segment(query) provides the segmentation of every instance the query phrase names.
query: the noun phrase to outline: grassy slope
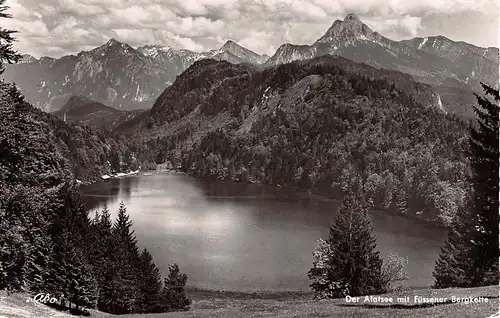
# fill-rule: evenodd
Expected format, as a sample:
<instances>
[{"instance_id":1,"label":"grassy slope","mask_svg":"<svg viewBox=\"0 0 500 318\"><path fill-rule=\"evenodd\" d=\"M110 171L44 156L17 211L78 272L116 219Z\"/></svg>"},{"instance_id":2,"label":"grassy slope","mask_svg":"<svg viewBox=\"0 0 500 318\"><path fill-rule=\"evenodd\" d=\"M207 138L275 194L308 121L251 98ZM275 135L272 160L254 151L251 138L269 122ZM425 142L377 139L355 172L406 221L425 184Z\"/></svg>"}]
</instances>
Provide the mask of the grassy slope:
<instances>
[{"instance_id":1,"label":"grassy slope","mask_svg":"<svg viewBox=\"0 0 500 318\"><path fill-rule=\"evenodd\" d=\"M408 308L401 309L395 308L387 308L391 304L377 304L374 308L364 307L362 302L354 306L347 306L344 299L320 301L315 301L308 299L311 295L290 293L285 295L280 299L272 299L273 295L262 295L264 299L256 299L253 295L233 293L227 293L224 298L224 293L213 294L213 298L209 299L209 295L201 293L192 296L194 304L189 312L161 314L143 315L127 315L123 316L136 318L143 317L153 318L158 317L172 318L195 317L265 317L281 317L285 318L294 317L454 317L487 317L497 312L499 304L498 299L498 286L480 288L470 289L451 289L435 290L429 289L388 294L394 297L411 296L418 295L426 297L449 297L453 296L462 297L496 297L487 303L475 304L464 304L458 303L441 305L425 308L412 308L413 300L407 304Z\"/></svg>"},{"instance_id":2,"label":"grassy slope","mask_svg":"<svg viewBox=\"0 0 500 318\"><path fill-rule=\"evenodd\" d=\"M74 317L67 313L60 312L45 305L37 302L31 301L29 297L23 294L19 294L7 295L4 291L0 291L0 317L17 318L21 318L54 317L58 317L63 318L70 317Z\"/></svg>"},{"instance_id":3,"label":"grassy slope","mask_svg":"<svg viewBox=\"0 0 500 318\"><path fill-rule=\"evenodd\" d=\"M412 317L478 317L485 318L498 312L499 304L498 298L499 294L498 285L480 288L466 289L447 289L437 290L427 289L399 292L386 295L396 297L410 296L411 302L404 304L407 308L390 308L397 303L385 304L365 303L361 302L353 306L348 306L344 299L317 301L311 300L311 293L254 294L231 292L214 292L195 290L190 290L189 295L193 300L192 309L187 312L141 315L126 315L122 317L138 318L142 317L154 318L215 317L281 317L285 318L294 317ZM476 303L470 304L460 303L436 305L425 308L416 308L412 298L416 295L427 297L471 297L493 297L488 299L489 303Z\"/></svg>"},{"instance_id":4,"label":"grassy slope","mask_svg":"<svg viewBox=\"0 0 500 318\"><path fill-rule=\"evenodd\" d=\"M396 303L389 304L379 303L363 303L363 296L359 303L354 305L348 305L344 299L317 301L311 300L311 293L291 293L255 294L232 292L219 292L196 290L189 290L189 295L193 300L192 310L186 312L140 315L122 315L123 318L152 318L219 317L223 318L244 317L281 317L285 318L296 317L408 317L455 317L482 318L492 316L499 311L499 290L498 285L478 288L466 289L447 289L437 290L427 289L398 292L380 296L388 296L397 297L410 296L410 302L398 307L404 308L392 308ZM27 297L22 295L7 296L0 293L0 317L73 317L58 312L43 305L32 302L26 303ZM412 298L416 295L427 297L446 297L450 299L454 296L459 297L489 297L488 303L463 303L443 304L421 308L416 307ZM116 316L92 310L92 317L116 317Z\"/></svg>"}]
</instances>

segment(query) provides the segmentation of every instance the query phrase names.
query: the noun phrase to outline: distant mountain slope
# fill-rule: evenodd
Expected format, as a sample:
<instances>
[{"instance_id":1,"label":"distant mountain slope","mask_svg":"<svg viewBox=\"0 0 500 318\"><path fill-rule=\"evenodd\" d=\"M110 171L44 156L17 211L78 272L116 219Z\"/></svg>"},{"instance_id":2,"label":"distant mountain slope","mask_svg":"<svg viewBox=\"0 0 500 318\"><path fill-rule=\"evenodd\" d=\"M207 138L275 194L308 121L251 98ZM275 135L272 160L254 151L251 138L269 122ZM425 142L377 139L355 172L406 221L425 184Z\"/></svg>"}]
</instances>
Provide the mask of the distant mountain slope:
<instances>
[{"instance_id":1,"label":"distant mountain slope","mask_svg":"<svg viewBox=\"0 0 500 318\"><path fill-rule=\"evenodd\" d=\"M265 62L269 57L266 55L260 55L246 48L231 40L229 40L219 49L219 53L213 57L217 57L219 54L223 54L226 52L231 54L239 58L241 62L245 62L255 64L261 64ZM232 61L227 60L230 62Z\"/></svg>"},{"instance_id":2,"label":"distant mountain slope","mask_svg":"<svg viewBox=\"0 0 500 318\"><path fill-rule=\"evenodd\" d=\"M374 31L360 20L356 15L351 13L347 15L343 21L336 20L323 36L310 46L295 46L288 44L282 45L275 54L265 63L273 65L299 59L305 59L315 56L327 54L338 55L361 62L365 62L374 66L398 70L416 76L436 78L442 81L448 78L454 78L468 85L472 88L479 88L478 84L479 80L493 85L498 84L498 48L481 48L462 42L454 42L444 37L420 38L399 42L391 40Z\"/></svg>"},{"instance_id":3,"label":"distant mountain slope","mask_svg":"<svg viewBox=\"0 0 500 318\"><path fill-rule=\"evenodd\" d=\"M449 39L443 36L419 37L408 40L404 40L400 42L417 49L432 53L448 59L452 61L458 61L462 58L467 58L471 59L480 57L485 58L493 62L498 63L499 55L499 49L494 47L482 48L462 41L458 42Z\"/></svg>"},{"instance_id":4,"label":"distant mountain slope","mask_svg":"<svg viewBox=\"0 0 500 318\"><path fill-rule=\"evenodd\" d=\"M359 62L363 62L376 67L396 70L410 74L419 81L436 86L436 91L447 91L447 96L441 96L442 102L447 110L471 118L474 113L465 106L474 101L469 98L463 98L465 91L481 91L479 80L491 85L498 85L499 71L498 48L481 48L462 42L454 42L444 37L420 38L399 42L391 40L374 31L360 20L355 14L348 14L343 21L337 19L323 36L311 45L303 45L283 44L265 65L275 65L301 59L306 59L327 54L338 55Z\"/></svg>"},{"instance_id":5,"label":"distant mountain slope","mask_svg":"<svg viewBox=\"0 0 500 318\"><path fill-rule=\"evenodd\" d=\"M0 171L2 171L2 164L7 167L14 178L36 174L46 165L46 171L40 172L42 176L50 176L50 170L59 165L64 167L65 171L64 176L68 178L74 177L82 181L94 181L99 179L101 175L111 172L110 162L114 153L119 153L121 148L117 142L102 132L89 127L80 126L66 123L52 115L42 111L21 100L9 100L3 102L0 112L0 143L2 149L0 156L4 161L0 160ZM62 160L58 160L56 165L40 159L44 157L56 156L57 153ZM9 85L0 84L0 95L5 96ZM29 167L34 164L36 169Z\"/></svg>"},{"instance_id":6,"label":"distant mountain slope","mask_svg":"<svg viewBox=\"0 0 500 318\"><path fill-rule=\"evenodd\" d=\"M113 129L117 126L128 120L130 120L142 112L143 110L128 111L116 109L82 96L72 96L62 108L52 114L60 119L64 120L69 123L76 123L82 125L91 126L97 128Z\"/></svg>"},{"instance_id":7,"label":"distant mountain slope","mask_svg":"<svg viewBox=\"0 0 500 318\"><path fill-rule=\"evenodd\" d=\"M164 77L168 76L167 71L159 67L148 58L128 45L112 39L104 45L90 51L64 57L57 59L43 57L39 60L33 60L8 67L3 75L8 81L15 82L29 101L39 108L49 111L55 111L61 103L56 103L57 99L66 98L72 95L79 95L91 98L99 102L105 102L117 108L131 109L146 108L150 106L150 101L155 98L166 84Z\"/></svg>"},{"instance_id":8,"label":"distant mountain slope","mask_svg":"<svg viewBox=\"0 0 500 318\"><path fill-rule=\"evenodd\" d=\"M196 62L184 72L159 97L151 110L118 127L116 132L129 138L133 151L146 161L163 162L167 160L182 166L183 171L199 177L269 184L314 191L339 198L343 188L359 179L372 188L373 201L376 207L448 225L460 205L468 185L466 177L468 173L464 151L467 127L457 116L445 113L439 96L430 85L416 82L410 75L401 72L376 68L339 57L326 56L263 68L244 64L234 65L225 61L205 60Z\"/></svg>"},{"instance_id":9,"label":"distant mountain slope","mask_svg":"<svg viewBox=\"0 0 500 318\"><path fill-rule=\"evenodd\" d=\"M456 42L442 36L434 36L436 37L418 38L400 42L417 49L430 53L441 57L453 62L464 76L456 76L462 83L469 84L474 88L478 81L482 81L492 85L498 85L498 81L499 49L491 47L489 48L482 48L463 42Z\"/></svg>"},{"instance_id":10,"label":"distant mountain slope","mask_svg":"<svg viewBox=\"0 0 500 318\"><path fill-rule=\"evenodd\" d=\"M127 44L111 39L105 44L90 51L81 52L76 55L65 56L58 59L43 57L38 60L28 55L24 55L22 60L17 65L8 65L3 76L7 81L16 83L26 97L28 101L37 107L50 112L58 110L70 96L83 96L118 109L130 110L150 108L158 95L175 80L176 76L196 61L205 58L225 59L233 63L260 63L267 59L267 56L261 56L239 45L233 41L228 41L221 49L198 53L183 49L178 50L167 47L149 45L135 49Z\"/></svg>"}]
</instances>

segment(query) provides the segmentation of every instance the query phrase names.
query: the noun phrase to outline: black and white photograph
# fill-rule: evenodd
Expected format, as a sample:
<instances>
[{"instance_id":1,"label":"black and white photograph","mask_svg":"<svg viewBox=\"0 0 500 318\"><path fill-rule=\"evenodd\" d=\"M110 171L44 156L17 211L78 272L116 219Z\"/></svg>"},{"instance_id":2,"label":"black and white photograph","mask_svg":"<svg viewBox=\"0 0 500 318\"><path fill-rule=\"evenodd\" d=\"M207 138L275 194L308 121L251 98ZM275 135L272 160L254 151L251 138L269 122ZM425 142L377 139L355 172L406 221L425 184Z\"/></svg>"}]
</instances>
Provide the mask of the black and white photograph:
<instances>
[{"instance_id":1,"label":"black and white photograph","mask_svg":"<svg viewBox=\"0 0 500 318\"><path fill-rule=\"evenodd\" d=\"M478 318L500 317L499 298L499 214L500 1L491 0L0 0L0 318L100 317L157 318L336 317L340 318L409 317Z\"/></svg>"}]
</instances>

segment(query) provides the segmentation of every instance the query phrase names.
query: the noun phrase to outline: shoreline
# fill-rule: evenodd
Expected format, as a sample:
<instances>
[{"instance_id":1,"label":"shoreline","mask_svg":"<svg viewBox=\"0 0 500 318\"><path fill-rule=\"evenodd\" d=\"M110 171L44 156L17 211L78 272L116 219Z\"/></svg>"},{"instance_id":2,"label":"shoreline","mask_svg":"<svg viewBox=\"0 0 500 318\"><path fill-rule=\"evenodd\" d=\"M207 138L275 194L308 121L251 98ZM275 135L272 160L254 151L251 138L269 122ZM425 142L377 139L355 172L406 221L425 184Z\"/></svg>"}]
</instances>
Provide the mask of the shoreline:
<instances>
[{"instance_id":1,"label":"shoreline","mask_svg":"<svg viewBox=\"0 0 500 318\"><path fill-rule=\"evenodd\" d=\"M84 181L77 179L79 178L74 178L75 181L78 186L87 186L101 182L106 182L110 180L114 180L119 179L126 177L138 175L142 171L138 170L133 171L123 172L112 174L106 174L99 176L97 176L90 181Z\"/></svg>"},{"instance_id":2,"label":"shoreline","mask_svg":"<svg viewBox=\"0 0 500 318\"><path fill-rule=\"evenodd\" d=\"M291 191L302 197L308 197L315 196L317 199L327 201L340 202L340 199L334 197L322 191L317 189L313 189L309 191L303 189L291 187L285 187L278 185L274 185L258 183L253 180L249 180L248 182L244 182L236 180L225 179L225 180L214 179L207 177L198 177L185 172L178 171L191 177L201 180L205 180L213 182L226 182L244 184L250 184L258 186L262 186L289 191ZM439 221L425 219L421 218L411 215L400 213L387 209L375 207L370 209L370 211L379 211L388 214L388 215L401 217L410 220L415 221L430 227L444 230L449 229L449 226Z\"/></svg>"},{"instance_id":3,"label":"shoreline","mask_svg":"<svg viewBox=\"0 0 500 318\"><path fill-rule=\"evenodd\" d=\"M114 180L132 176L149 176L157 174L179 174L189 176L199 180L205 180L213 182L249 184L274 188L288 191L292 191L301 196L314 196L321 200L338 202L339 200L317 189L314 189L309 192L299 188L287 187L283 187L279 185L269 185L260 183L250 180L247 182L243 182L236 180L221 180L204 177L198 177L182 170L174 169L168 171L146 170L144 171L138 170L125 173L120 173L112 175L104 175L93 181L87 182L76 179L79 186L89 186L101 182L106 182L110 180ZM433 220L429 220L406 214L396 212L388 209L378 208L373 208L369 211L379 211L387 214L391 216L396 216L421 223L431 227L444 230L450 227L441 222ZM105 176L109 178L102 178Z\"/></svg>"},{"instance_id":4,"label":"shoreline","mask_svg":"<svg viewBox=\"0 0 500 318\"><path fill-rule=\"evenodd\" d=\"M102 181L106 181L115 179L119 179L125 177L136 175L138 175L140 171L141 170L134 170L136 171L121 172L113 174L108 175L108 174L103 175L100 177Z\"/></svg>"}]
</instances>

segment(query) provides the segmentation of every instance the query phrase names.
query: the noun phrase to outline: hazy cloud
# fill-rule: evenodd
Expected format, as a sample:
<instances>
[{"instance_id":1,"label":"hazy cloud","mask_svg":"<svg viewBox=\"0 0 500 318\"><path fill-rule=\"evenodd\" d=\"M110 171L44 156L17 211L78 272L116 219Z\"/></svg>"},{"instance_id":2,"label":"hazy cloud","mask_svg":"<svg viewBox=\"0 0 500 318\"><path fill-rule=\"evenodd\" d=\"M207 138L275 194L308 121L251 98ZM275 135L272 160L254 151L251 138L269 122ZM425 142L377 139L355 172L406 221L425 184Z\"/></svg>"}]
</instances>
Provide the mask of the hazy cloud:
<instances>
[{"instance_id":1,"label":"hazy cloud","mask_svg":"<svg viewBox=\"0 0 500 318\"><path fill-rule=\"evenodd\" d=\"M347 13L354 12L374 30L394 40L440 34L455 40L461 40L481 46L498 46L499 12L499 0L421 0L417 1L399 0L135 0L7 0L6 4L11 7L9 11L15 18L2 22L4 26L20 31L15 47L22 53L29 53L38 57L42 55L57 56L79 52L102 44L112 37L134 46L157 44L200 51L218 48L227 40L231 39L257 52L271 55L282 43L310 44L320 37L336 19L343 19Z\"/></svg>"}]
</instances>

